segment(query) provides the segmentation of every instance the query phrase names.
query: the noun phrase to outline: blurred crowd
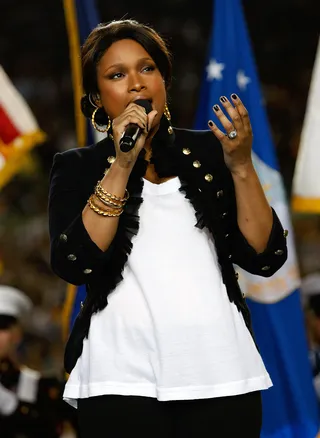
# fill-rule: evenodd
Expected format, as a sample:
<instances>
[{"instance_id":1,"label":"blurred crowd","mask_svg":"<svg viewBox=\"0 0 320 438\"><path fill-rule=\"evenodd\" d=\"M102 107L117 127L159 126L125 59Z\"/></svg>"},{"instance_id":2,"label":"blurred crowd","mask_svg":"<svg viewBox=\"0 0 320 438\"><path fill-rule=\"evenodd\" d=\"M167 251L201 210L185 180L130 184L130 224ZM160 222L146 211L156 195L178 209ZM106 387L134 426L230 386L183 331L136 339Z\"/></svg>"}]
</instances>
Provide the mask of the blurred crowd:
<instances>
[{"instance_id":1,"label":"blurred crowd","mask_svg":"<svg viewBox=\"0 0 320 438\"><path fill-rule=\"evenodd\" d=\"M48 178L53 157L56 152L76 147L73 94L70 71L69 52L62 0L30 0L26 3L18 0L2 0L0 7L0 58L2 66L30 106L42 129L48 136L46 143L34 149L22 172L14 178L0 193L0 283L14 286L24 291L32 300L34 311L26 326L25 337L19 351L20 359L31 368L46 372L62 373L63 342L61 338L61 309L65 298L66 284L52 273L49 264L49 246L47 212ZM264 2L253 0L243 0L247 21L281 170L289 199L293 172L299 143L318 38L319 20L314 12L317 0L269 0ZM166 0L151 3L145 0L112 2L97 1L102 22L129 16L152 25L168 40L174 55L174 80L171 91L171 112L174 125L180 127L192 127L197 105L200 85L212 23L212 0L203 0L196 5L193 0ZM293 216L301 275L320 270L320 216Z\"/></svg>"}]
</instances>

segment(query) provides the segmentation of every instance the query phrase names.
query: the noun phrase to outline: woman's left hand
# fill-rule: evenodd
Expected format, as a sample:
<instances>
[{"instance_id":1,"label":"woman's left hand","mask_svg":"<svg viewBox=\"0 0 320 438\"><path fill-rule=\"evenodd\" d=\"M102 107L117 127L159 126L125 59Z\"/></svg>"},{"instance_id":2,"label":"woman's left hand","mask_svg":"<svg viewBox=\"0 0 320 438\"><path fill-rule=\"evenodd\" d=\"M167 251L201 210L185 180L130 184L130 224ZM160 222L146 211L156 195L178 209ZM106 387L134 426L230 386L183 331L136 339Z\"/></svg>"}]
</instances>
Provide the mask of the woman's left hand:
<instances>
[{"instance_id":1,"label":"woman's left hand","mask_svg":"<svg viewBox=\"0 0 320 438\"><path fill-rule=\"evenodd\" d=\"M208 123L211 130L220 142L222 146L224 154L224 159L227 166L232 173L240 173L252 164L251 154L253 137L251 125L248 113L240 99L236 94L231 94L232 103L224 96L220 97L220 101L232 121L225 115L219 105L213 105L213 111L220 121L226 132L222 132L211 119ZM233 133L234 138L231 138Z\"/></svg>"}]
</instances>

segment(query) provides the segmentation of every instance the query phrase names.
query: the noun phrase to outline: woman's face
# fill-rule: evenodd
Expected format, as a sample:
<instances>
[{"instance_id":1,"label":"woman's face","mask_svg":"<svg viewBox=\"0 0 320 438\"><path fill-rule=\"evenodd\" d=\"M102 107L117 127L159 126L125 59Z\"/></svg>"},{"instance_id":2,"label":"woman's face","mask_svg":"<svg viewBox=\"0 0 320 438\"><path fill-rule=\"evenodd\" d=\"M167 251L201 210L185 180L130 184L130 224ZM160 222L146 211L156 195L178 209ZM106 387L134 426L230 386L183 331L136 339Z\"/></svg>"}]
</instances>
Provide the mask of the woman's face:
<instances>
[{"instance_id":1,"label":"woman's face","mask_svg":"<svg viewBox=\"0 0 320 438\"><path fill-rule=\"evenodd\" d=\"M133 40L127 39L123 39L112 44L104 54L98 64L97 69L97 79L101 102L106 112L112 120L121 114L130 103L138 99L146 99L151 101L152 106L158 113L153 123L154 127L159 123L163 113L166 100L166 90L162 75L151 57L140 44Z\"/></svg>"}]
</instances>

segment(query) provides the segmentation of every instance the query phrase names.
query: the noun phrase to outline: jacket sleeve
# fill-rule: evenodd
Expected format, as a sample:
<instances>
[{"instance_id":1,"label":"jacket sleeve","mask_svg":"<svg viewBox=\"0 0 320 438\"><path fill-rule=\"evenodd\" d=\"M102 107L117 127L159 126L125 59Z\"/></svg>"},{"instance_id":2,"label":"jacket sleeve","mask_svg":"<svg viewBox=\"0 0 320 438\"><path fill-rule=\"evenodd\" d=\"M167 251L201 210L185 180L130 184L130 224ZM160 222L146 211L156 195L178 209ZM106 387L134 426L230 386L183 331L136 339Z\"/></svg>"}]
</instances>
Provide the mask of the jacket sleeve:
<instances>
[{"instance_id":1,"label":"jacket sleeve","mask_svg":"<svg viewBox=\"0 0 320 438\"><path fill-rule=\"evenodd\" d=\"M71 284L78 285L89 283L97 277L103 266L112 256L113 247L112 243L106 252L102 251L91 239L82 221L82 212L86 204L88 189L84 186L85 170L82 157L75 151L69 153L59 153L55 155L50 177L49 206L49 225L51 249L51 266L54 272L60 277Z\"/></svg>"},{"instance_id":2,"label":"jacket sleeve","mask_svg":"<svg viewBox=\"0 0 320 438\"><path fill-rule=\"evenodd\" d=\"M246 271L252 274L264 277L270 277L281 268L287 259L287 243L286 239L288 231L283 229L282 225L274 209L272 209L273 217L273 222L272 227L266 247L263 252L259 253L250 245L241 231L238 225L237 216L237 208L235 188L232 176L224 161L222 146L218 142L215 151L215 179L218 180L216 190L225 189L217 194L214 198L218 198L215 205L220 215L223 232L222 243L226 256L233 264L237 265ZM225 191L225 196L217 196Z\"/></svg>"},{"instance_id":3,"label":"jacket sleeve","mask_svg":"<svg viewBox=\"0 0 320 438\"><path fill-rule=\"evenodd\" d=\"M241 232L237 224L234 225L234 233L230 236L231 240L231 256L232 262L252 274L267 277L271 276L280 269L287 259L287 244L286 242L287 230L284 230L278 217L275 211L272 208L273 216L273 223L272 227L266 248L262 253L257 253L255 249L249 244Z\"/></svg>"}]
</instances>

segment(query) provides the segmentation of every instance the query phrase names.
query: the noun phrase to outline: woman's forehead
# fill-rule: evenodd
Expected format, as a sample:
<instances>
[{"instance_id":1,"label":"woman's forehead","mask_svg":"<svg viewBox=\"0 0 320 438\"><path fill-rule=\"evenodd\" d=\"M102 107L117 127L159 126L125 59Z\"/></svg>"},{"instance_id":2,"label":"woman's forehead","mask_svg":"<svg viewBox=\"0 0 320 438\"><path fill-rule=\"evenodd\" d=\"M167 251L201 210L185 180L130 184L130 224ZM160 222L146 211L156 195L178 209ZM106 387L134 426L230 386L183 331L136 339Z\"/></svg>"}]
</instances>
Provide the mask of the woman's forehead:
<instances>
[{"instance_id":1,"label":"woman's forehead","mask_svg":"<svg viewBox=\"0 0 320 438\"><path fill-rule=\"evenodd\" d=\"M128 63L137 60L145 58L152 58L149 54L144 48L144 47L134 40L128 39L124 39L115 42L109 47L101 58L101 62L104 64L111 64Z\"/></svg>"}]
</instances>

